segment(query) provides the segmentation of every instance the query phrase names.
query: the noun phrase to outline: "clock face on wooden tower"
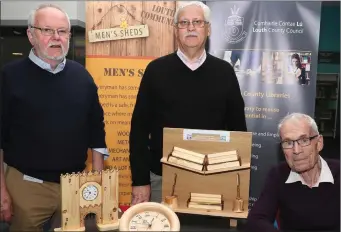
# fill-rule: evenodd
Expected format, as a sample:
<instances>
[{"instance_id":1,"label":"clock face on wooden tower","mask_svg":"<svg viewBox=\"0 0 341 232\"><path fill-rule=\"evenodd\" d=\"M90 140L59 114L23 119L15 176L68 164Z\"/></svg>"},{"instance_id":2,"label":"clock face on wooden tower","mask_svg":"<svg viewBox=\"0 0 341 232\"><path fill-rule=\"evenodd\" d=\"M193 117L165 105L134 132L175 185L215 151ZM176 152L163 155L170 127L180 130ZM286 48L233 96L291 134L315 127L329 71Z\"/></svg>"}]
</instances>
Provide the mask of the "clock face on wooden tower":
<instances>
[{"instance_id":1,"label":"clock face on wooden tower","mask_svg":"<svg viewBox=\"0 0 341 232\"><path fill-rule=\"evenodd\" d=\"M87 201L91 201L95 200L98 196L98 190L99 192L98 188L94 185L92 184L87 185L84 189L83 188L82 195L83 199Z\"/></svg>"}]
</instances>

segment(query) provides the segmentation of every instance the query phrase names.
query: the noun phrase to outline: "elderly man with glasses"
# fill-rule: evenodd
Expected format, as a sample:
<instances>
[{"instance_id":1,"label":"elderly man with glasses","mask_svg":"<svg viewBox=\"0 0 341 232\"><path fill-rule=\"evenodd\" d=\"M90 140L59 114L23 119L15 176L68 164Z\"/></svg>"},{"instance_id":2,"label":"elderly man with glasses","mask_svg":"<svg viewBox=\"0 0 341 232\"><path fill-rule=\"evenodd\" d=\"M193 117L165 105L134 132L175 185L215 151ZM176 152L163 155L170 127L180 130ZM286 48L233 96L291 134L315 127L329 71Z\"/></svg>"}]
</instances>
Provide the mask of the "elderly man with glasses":
<instances>
[{"instance_id":1,"label":"elderly man with glasses","mask_svg":"<svg viewBox=\"0 0 341 232\"><path fill-rule=\"evenodd\" d=\"M315 122L310 116L299 113L294 113L284 117L278 125L281 144L286 160L287 161L271 169L269 173L263 190L259 198L249 213L247 225L247 231L254 232L267 232L276 231L273 224L277 216L281 231L340 231L340 164L339 160L323 159L319 154L323 147L323 137L319 133L318 128Z\"/></svg>"},{"instance_id":2,"label":"elderly man with glasses","mask_svg":"<svg viewBox=\"0 0 341 232\"><path fill-rule=\"evenodd\" d=\"M65 12L57 6L49 4L44 4L33 10L29 17L27 33L28 38L33 47L29 56L5 65L1 72L1 142L0 147L3 151L0 157L0 179L1 189L0 220L10 222L10 231L41 231L44 224L53 216L56 220L54 226L60 227L61 204L60 179L61 174L84 171L88 149L92 149L93 169L99 171L103 169L104 155L107 156L103 116L103 111L99 102L96 86L93 79L83 66L76 62L66 58L69 48L71 26L69 18ZM3 161L8 165L6 171L3 170Z\"/></svg>"},{"instance_id":3,"label":"elderly man with glasses","mask_svg":"<svg viewBox=\"0 0 341 232\"><path fill-rule=\"evenodd\" d=\"M170 54L152 61L147 67L141 82L131 122L130 143L130 159L132 178L132 204L148 201L161 202L162 174L162 166L160 160L162 156L163 127L170 127L215 130L246 131L246 124L243 99L241 95L239 84L232 66L227 62L208 54L205 50L205 43L210 33L210 9L201 2L180 2L181 6L177 10L174 17L174 26L178 48L176 52Z\"/></svg>"}]
</instances>

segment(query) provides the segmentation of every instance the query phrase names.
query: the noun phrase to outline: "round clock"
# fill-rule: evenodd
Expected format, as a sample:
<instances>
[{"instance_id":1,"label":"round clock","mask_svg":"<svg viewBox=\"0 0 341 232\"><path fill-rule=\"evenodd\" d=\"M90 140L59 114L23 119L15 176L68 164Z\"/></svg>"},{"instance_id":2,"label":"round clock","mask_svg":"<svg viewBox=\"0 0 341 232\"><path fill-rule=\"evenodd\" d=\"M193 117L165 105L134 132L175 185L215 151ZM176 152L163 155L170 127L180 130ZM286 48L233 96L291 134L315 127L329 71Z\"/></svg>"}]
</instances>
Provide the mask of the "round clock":
<instances>
[{"instance_id":1,"label":"round clock","mask_svg":"<svg viewBox=\"0 0 341 232\"><path fill-rule=\"evenodd\" d=\"M162 204L153 202L144 202L132 206L125 211L120 219L119 228L120 231L180 231L180 222L178 217L173 210L166 206Z\"/></svg>"},{"instance_id":2,"label":"round clock","mask_svg":"<svg viewBox=\"0 0 341 232\"><path fill-rule=\"evenodd\" d=\"M96 186L92 184L91 184L87 186L83 189L82 193L83 199L87 201L91 201L96 199L98 195L98 190Z\"/></svg>"}]
</instances>

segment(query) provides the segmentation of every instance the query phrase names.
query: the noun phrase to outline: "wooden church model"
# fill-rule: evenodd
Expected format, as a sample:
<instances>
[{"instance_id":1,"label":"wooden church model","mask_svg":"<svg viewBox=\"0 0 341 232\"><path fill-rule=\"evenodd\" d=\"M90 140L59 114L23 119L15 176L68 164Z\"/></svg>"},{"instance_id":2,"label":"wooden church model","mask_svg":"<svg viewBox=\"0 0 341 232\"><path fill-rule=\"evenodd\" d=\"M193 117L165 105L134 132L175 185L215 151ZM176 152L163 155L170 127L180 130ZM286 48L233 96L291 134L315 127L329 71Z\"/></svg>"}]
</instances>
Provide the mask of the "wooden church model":
<instances>
[{"instance_id":1,"label":"wooden church model","mask_svg":"<svg viewBox=\"0 0 341 232\"><path fill-rule=\"evenodd\" d=\"M100 231L114 230L119 227L118 210L118 201L119 197L118 186L119 179L118 170L112 169L99 172L87 172L67 174L61 176L61 227L54 230L57 231L85 231L84 218L91 213L96 214L96 220L97 226Z\"/></svg>"}]
</instances>

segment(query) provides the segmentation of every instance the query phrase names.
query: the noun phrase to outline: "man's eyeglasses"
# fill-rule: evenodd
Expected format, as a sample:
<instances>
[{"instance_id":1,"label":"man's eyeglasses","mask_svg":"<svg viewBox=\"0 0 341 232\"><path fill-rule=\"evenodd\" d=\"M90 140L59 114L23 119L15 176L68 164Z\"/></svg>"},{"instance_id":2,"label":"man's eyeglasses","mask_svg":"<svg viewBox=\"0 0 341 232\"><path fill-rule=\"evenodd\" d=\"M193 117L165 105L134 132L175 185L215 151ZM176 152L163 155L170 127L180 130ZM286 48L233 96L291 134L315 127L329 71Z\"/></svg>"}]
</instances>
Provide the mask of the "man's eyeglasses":
<instances>
[{"instance_id":1,"label":"man's eyeglasses","mask_svg":"<svg viewBox=\"0 0 341 232\"><path fill-rule=\"evenodd\" d=\"M311 144L311 140L319 136L320 135L316 135L309 137L305 138L301 138L296 140L287 140L281 141L281 145L283 149L292 149L294 147L294 143L297 142L300 146L304 147L305 146L309 146Z\"/></svg>"},{"instance_id":2,"label":"man's eyeglasses","mask_svg":"<svg viewBox=\"0 0 341 232\"><path fill-rule=\"evenodd\" d=\"M192 23L193 27L197 28L201 28L205 26L205 24L207 24L209 23L203 20L194 20L191 22L192 21L182 20L184 21L179 21L176 25L179 29L183 29L188 28Z\"/></svg>"},{"instance_id":3,"label":"man's eyeglasses","mask_svg":"<svg viewBox=\"0 0 341 232\"><path fill-rule=\"evenodd\" d=\"M29 27L32 28L40 30L43 35L47 36L51 36L55 35L55 32L57 32L59 36L64 37L68 37L72 34L67 30L63 29L58 29L44 28L32 26Z\"/></svg>"}]
</instances>

